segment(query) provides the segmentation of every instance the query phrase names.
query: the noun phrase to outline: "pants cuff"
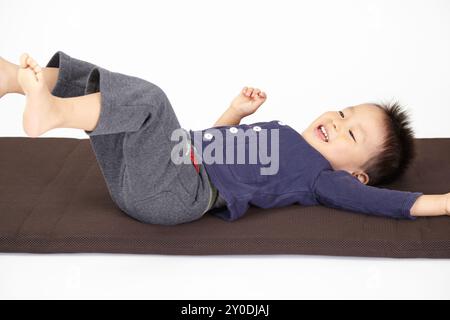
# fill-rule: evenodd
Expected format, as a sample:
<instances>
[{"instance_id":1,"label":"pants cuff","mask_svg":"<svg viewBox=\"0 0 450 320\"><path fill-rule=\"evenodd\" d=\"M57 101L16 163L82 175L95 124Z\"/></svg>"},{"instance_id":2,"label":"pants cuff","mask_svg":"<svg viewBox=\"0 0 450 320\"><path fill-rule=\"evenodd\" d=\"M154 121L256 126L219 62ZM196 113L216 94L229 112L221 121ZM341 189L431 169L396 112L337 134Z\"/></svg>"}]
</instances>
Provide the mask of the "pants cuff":
<instances>
[{"instance_id":1,"label":"pants cuff","mask_svg":"<svg viewBox=\"0 0 450 320\"><path fill-rule=\"evenodd\" d=\"M57 51L48 62L47 67L59 68L59 72L57 81L52 93L53 95L64 98L70 97L83 96L85 89L87 76L95 66L90 63L72 58L68 55L61 51Z\"/></svg>"},{"instance_id":2,"label":"pants cuff","mask_svg":"<svg viewBox=\"0 0 450 320\"><path fill-rule=\"evenodd\" d=\"M85 88L84 95L100 92L101 96L101 108L99 120L94 130L84 132L90 136L121 133L122 132L134 132L139 130L144 122L151 116L151 108L147 105L132 105L133 101L127 96L127 90L120 87L118 83L124 77L128 77L123 75L109 71L100 67L95 67L89 74Z\"/></svg>"}]
</instances>

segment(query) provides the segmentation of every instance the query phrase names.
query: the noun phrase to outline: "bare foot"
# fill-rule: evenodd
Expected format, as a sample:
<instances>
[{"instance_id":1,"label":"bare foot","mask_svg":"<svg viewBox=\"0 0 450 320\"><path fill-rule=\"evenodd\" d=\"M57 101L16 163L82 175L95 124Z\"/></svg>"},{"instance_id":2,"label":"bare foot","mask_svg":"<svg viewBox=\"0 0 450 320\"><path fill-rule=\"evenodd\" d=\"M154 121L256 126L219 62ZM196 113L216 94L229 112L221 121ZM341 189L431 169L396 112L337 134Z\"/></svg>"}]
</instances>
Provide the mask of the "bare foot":
<instances>
[{"instance_id":1,"label":"bare foot","mask_svg":"<svg viewBox=\"0 0 450 320\"><path fill-rule=\"evenodd\" d=\"M16 82L18 66L0 57L0 98L7 94L7 93L16 92L17 80Z\"/></svg>"},{"instance_id":2,"label":"bare foot","mask_svg":"<svg viewBox=\"0 0 450 320\"><path fill-rule=\"evenodd\" d=\"M57 127L60 123L58 109L55 105L56 98L52 96L45 82L44 75L41 68L36 62L36 61L27 54L22 54L20 61L20 67L18 71L17 78L18 82L21 86L26 96L26 106L23 115L23 127L26 134L31 137L37 137L50 130Z\"/></svg>"}]
</instances>

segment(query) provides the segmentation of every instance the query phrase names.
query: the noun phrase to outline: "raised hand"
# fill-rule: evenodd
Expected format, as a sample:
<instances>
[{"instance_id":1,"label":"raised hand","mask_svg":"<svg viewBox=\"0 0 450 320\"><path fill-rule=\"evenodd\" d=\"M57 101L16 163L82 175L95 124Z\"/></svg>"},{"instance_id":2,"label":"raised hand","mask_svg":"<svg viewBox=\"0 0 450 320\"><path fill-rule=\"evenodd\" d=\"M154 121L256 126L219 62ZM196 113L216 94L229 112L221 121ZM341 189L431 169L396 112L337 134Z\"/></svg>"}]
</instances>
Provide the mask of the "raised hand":
<instances>
[{"instance_id":1,"label":"raised hand","mask_svg":"<svg viewBox=\"0 0 450 320\"><path fill-rule=\"evenodd\" d=\"M244 117L252 114L266 101L267 97L264 92L257 88L248 87L244 87L243 89L237 97L233 99L231 103L231 107L239 116Z\"/></svg>"}]
</instances>

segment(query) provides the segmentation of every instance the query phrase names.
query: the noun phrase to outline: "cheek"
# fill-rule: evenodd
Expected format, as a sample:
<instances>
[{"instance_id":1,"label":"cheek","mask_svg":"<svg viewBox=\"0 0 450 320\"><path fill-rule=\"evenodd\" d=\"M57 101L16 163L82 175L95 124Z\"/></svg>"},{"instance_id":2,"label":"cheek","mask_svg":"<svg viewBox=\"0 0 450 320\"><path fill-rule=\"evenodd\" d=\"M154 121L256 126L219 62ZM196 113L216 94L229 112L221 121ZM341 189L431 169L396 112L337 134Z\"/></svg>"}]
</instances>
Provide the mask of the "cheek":
<instances>
[{"instance_id":1,"label":"cheek","mask_svg":"<svg viewBox=\"0 0 450 320\"><path fill-rule=\"evenodd\" d=\"M330 112L326 112L321 115L314 120L310 127L314 127L321 123L323 123L327 121L332 117L333 113L334 112L328 111Z\"/></svg>"},{"instance_id":2,"label":"cheek","mask_svg":"<svg viewBox=\"0 0 450 320\"><path fill-rule=\"evenodd\" d=\"M352 147L347 143L343 141L335 141L335 142L329 145L330 151L341 154L347 155L352 153L353 151L354 153L354 148L350 148Z\"/></svg>"},{"instance_id":3,"label":"cheek","mask_svg":"<svg viewBox=\"0 0 450 320\"><path fill-rule=\"evenodd\" d=\"M356 159L358 156L358 152L357 148L350 146L348 143L340 141L336 141L335 143L331 144L326 148L326 152L329 158L333 159L336 163L341 164L346 164L353 159Z\"/></svg>"}]
</instances>

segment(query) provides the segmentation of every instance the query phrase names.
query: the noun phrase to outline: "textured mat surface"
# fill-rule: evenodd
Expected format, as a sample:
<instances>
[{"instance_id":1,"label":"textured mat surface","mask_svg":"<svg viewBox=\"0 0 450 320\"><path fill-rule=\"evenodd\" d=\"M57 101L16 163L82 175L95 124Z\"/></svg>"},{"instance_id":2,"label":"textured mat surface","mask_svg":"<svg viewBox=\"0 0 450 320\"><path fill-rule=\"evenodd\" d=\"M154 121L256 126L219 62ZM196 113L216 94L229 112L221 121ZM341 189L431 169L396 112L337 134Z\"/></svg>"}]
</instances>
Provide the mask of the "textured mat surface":
<instances>
[{"instance_id":1,"label":"textured mat surface","mask_svg":"<svg viewBox=\"0 0 450 320\"><path fill-rule=\"evenodd\" d=\"M0 252L59 253L135 253L197 255L218 254L295 254L349 256L450 258L450 217L419 218L415 221L392 219L365 215L321 207L304 207L297 205L275 209L260 209L253 206L242 219L230 223L210 215L191 223L174 226L162 226L143 224L125 215L111 200L88 139L48 138L33 138L5 137L0 139ZM450 193L450 139L417 139L418 157L414 164L403 178L388 186L395 189L430 193Z\"/></svg>"}]
</instances>

